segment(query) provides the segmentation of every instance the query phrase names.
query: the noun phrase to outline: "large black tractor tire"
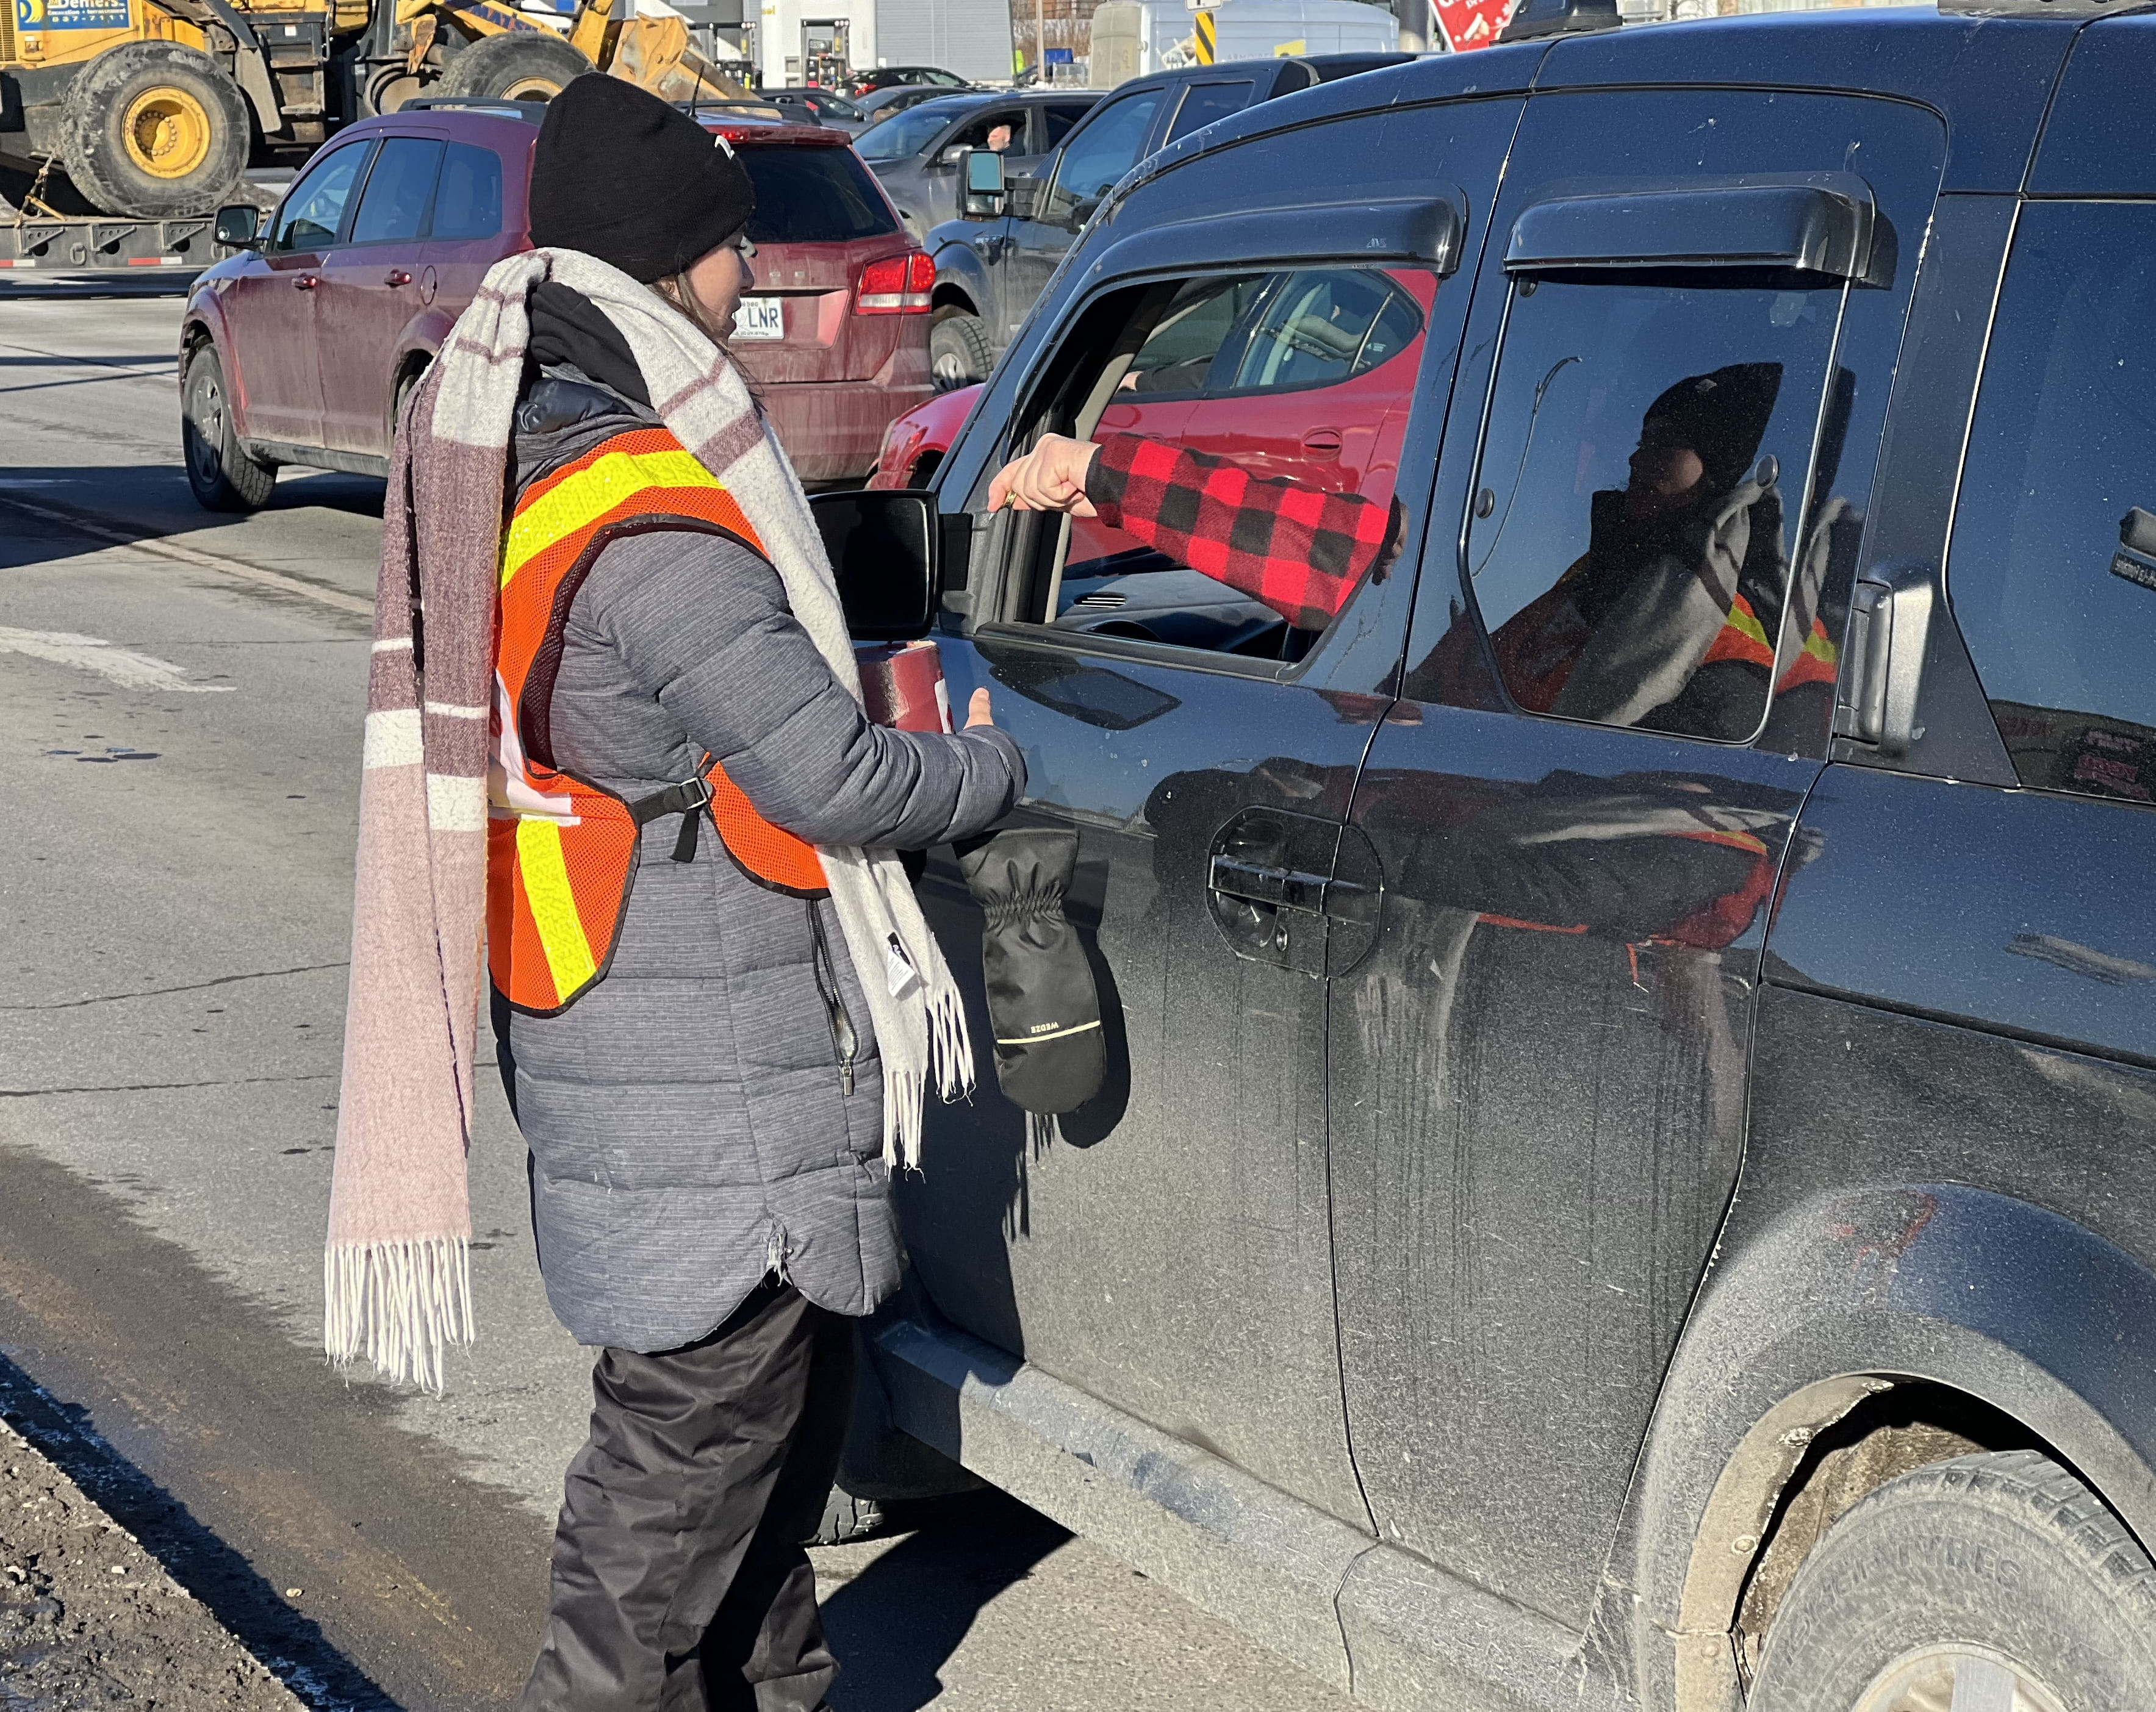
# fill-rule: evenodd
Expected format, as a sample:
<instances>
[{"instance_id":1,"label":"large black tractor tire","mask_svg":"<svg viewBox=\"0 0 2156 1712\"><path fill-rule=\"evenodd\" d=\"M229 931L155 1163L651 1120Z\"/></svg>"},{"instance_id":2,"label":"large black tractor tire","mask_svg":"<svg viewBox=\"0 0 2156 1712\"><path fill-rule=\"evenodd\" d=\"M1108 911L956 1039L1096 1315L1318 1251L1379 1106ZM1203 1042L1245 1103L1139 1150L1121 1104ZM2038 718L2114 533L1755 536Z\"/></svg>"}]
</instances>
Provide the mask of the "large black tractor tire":
<instances>
[{"instance_id":1,"label":"large black tractor tire","mask_svg":"<svg viewBox=\"0 0 2156 1712\"><path fill-rule=\"evenodd\" d=\"M934 383L939 392L947 392L986 380L995 365L986 325L980 318L954 305L947 305L935 318L930 333L930 361Z\"/></svg>"},{"instance_id":2,"label":"large black tractor tire","mask_svg":"<svg viewBox=\"0 0 2156 1712\"><path fill-rule=\"evenodd\" d=\"M575 78L594 71L592 63L569 42L551 33L519 32L485 37L466 46L449 62L433 94L466 97L548 101Z\"/></svg>"},{"instance_id":3,"label":"large black tractor tire","mask_svg":"<svg viewBox=\"0 0 2156 1712\"><path fill-rule=\"evenodd\" d=\"M182 379L182 423L184 461L191 490L205 510L225 512L252 512L267 504L275 489L275 467L254 459L238 438L232 416L229 392L215 347L204 343L190 353Z\"/></svg>"},{"instance_id":4,"label":"large black tractor tire","mask_svg":"<svg viewBox=\"0 0 2156 1712\"><path fill-rule=\"evenodd\" d=\"M246 100L234 80L208 54L172 41L142 41L122 44L94 60L72 79L62 105L63 165L83 197L105 213L138 218L159 219L208 214L234 197L246 167L252 136Z\"/></svg>"},{"instance_id":5,"label":"large black tractor tire","mask_svg":"<svg viewBox=\"0 0 2156 1712\"><path fill-rule=\"evenodd\" d=\"M2102 1502L2073 1475L2034 1450L1966 1456L1906 1474L1868 1495L1835 1524L1802 1565L1768 1632L1748 1712L1911 1712L1966 1705L2031 1712L2116 1712L2156 1706L2156 1566Z\"/></svg>"}]
</instances>

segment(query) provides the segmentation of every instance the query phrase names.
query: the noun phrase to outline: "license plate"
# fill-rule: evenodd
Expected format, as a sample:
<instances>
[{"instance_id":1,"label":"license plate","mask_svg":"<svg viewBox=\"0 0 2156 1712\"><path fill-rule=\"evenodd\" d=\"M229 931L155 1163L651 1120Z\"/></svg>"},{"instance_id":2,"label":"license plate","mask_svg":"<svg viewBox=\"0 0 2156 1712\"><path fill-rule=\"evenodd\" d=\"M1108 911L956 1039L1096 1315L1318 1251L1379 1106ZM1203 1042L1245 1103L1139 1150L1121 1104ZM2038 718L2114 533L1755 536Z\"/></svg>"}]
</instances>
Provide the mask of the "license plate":
<instances>
[{"instance_id":1,"label":"license plate","mask_svg":"<svg viewBox=\"0 0 2156 1712\"><path fill-rule=\"evenodd\" d=\"M783 300L774 297L747 297L742 300L733 323L733 337L744 340L777 341L784 339Z\"/></svg>"}]
</instances>

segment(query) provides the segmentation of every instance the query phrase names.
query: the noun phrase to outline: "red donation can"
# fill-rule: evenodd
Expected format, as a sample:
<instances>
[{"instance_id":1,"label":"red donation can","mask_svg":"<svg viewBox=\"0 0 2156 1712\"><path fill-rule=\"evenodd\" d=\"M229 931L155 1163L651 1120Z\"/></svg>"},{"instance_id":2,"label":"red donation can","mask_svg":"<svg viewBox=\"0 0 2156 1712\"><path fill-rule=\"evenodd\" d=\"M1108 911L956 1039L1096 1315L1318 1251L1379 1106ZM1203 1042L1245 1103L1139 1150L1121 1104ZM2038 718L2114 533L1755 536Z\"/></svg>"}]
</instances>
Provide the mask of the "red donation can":
<instances>
[{"instance_id":1,"label":"red donation can","mask_svg":"<svg viewBox=\"0 0 2156 1712\"><path fill-rule=\"evenodd\" d=\"M859 645L855 649L865 712L874 723L903 730L951 732L954 728L937 643L924 639L908 643Z\"/></svg>"}]
</instances>

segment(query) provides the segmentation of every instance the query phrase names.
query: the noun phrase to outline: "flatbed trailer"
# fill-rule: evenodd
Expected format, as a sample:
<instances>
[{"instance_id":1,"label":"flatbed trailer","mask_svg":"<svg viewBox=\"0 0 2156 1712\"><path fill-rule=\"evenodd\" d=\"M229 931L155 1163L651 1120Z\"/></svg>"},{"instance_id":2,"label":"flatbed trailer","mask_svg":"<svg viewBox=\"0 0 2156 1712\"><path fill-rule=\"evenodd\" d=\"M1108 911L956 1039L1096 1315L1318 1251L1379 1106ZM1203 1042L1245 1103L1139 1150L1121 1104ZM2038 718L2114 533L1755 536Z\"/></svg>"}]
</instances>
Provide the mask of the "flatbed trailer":
<instances>
[{"instance_id":1,"label":"flatbed trailer","mask_svg":"<svg viewBox=\"0 0 2156 1712\"><path fill-rule=\"evenodd\" d=\"M102 216L60 219L14 213L0 204L0 272L93 273L199 272L234 251L215 242L213 218L207 216L158 220Z\"/></svg>"}]
</instances>

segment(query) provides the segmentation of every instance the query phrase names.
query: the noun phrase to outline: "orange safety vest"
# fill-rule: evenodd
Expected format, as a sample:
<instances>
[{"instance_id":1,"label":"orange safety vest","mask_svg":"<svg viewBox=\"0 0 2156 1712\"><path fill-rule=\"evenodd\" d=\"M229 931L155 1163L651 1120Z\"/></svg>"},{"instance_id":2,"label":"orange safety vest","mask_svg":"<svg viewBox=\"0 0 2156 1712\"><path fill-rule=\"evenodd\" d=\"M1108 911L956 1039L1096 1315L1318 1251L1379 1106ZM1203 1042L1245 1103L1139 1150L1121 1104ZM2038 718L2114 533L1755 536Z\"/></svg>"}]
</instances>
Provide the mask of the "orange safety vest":
<instances>
[{"instance_id":1,"label":"orange safety vest","mask_svg":"<svg viewBox=\"0 0 2156 1712\"><path fill-rule=\"evenodd\" d=\"M488 839L488 961L494 985L516 1008L534 1015L557 1015L603 977L611 960L636 871L642 826L670 813L683 817L674 860L692 861L706 811L737 865L757 883L804 899L824 895L826 882L814 846L763 819L715 761L694 777L635 802L554 765L548 707L562 651L562 633L575 594L604 546L617 537L670 529L730 537L767 558L756 531L727 490L663 427L624 432L530 486L519 500L502 538Z\"/></svg>"}]
</instances>

